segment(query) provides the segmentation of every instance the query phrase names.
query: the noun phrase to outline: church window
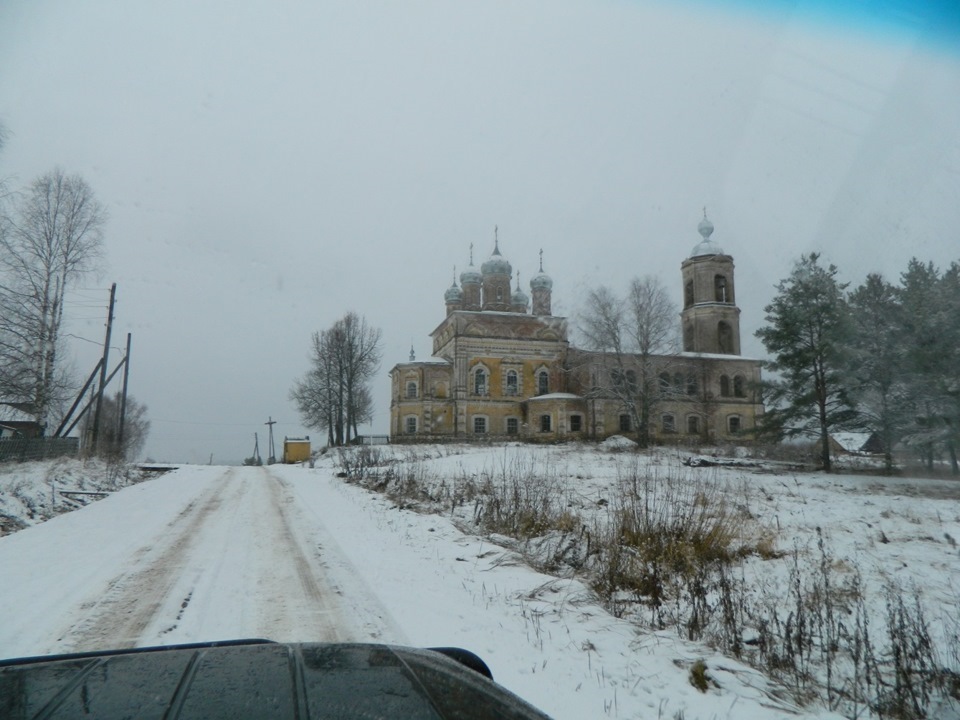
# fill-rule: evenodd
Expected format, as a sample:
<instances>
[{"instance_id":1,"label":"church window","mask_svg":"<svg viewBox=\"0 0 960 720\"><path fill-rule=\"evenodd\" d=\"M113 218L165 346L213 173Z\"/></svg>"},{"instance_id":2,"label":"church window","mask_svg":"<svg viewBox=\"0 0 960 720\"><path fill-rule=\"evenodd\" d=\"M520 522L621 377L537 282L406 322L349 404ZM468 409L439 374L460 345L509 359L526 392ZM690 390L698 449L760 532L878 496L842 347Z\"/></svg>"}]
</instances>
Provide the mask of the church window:
<instances>
[{"instance_id":1,"label":"church window","mask_svg":"<svg viewBox=\"0 0 960 720\"><path fill-rule=\"evenodd\" d=\"M686 379L686 394L689 395L694 396L698 394L698 383L696 375L688 375Z\"/></svg>"},{"instance_id":2,"label":"church window","mask_svg":"<svg viewBox=\"0 0 960 720\"><path fill-rule=\"evenodd\" d=\"M629 414L619 414L619 430L622 432L631 432L631 418Z\"/></svg>"},{"instance_id":3,"label":"church window","mask_svg":"<svg viewBox=\"0 0 960 720\"><path fill-rule=\"evenodd\" d=\"M659 375L660 389L662 393L667 393L670 391L671 385L670 375L665 372Z\"/></svg>"},{"instance_id":4,"label":"church window","mask_svg":"<svg viewBox=\"0 0 960 720\"><path fill-rule=\"evenodd\" d=\"M582 431L582 415L571 415L569 421L569 427L571 432L578 432Z\"/></svg>"},{"instance_id":5,"label":"church window","mask_svg":"<svg viewBox=\"0 0 960 720\"><path fill-rule=\"evenodd\" d=\"M683 329L683 346L685 351L694 352L694 332L692 324L686 324Z\"/></svg>"},{"instance_id":6,"label":"church window","mask_svg":"<svg viewBox=\"0 0 960 720\"><path fill-rule=\"evenodd\" d=\"M731 395L730 382L730 378L726 375L721 375L720 380L720 395L723 397L728 397Z\"/></svg>"},{"instance_id":7,"label":"church window","mask_svg":"<svg viewBox=\"0 0 960 720\"><path fill-rule=\"evenodd\" d=\"M407 434L413 434L417 432L417 417L413 416L408 416L406 419L406 427L405 429Z\"/></svg>"},{"instance_id":8,"label":"church window","mask_svg":"<svg viewBox=\"0 0 960 720\"><path fill-rule=\"evenodd\" d=\"M632 370L626 370L626 381L628 390L632 393L636 393L638 387L637 383L637 379L636 372Z\"/></svg>"},{"instance_id":9,"label":"church window","mask_svg":"<svg viewBox=\"0 0 960 720\"><path fill-rule=\"evenodd\" d=\"M699 434L700 430L699 416L695 415L689 415L687 418L687 433L691 435L695 435Z\"/></svg>"},{"instance_id":10,"label":"church window","mask_svg":"<svg viewBox=\"0 0 960 720\"><path fill-rule=\"evenodd\" d=\"M501 302L503 298L503 288L501 287L497 287L496 297L498 302Z\"/></svg>"},{"instance_id":11,"label":"church window","mask_svg":"<svg viewBox=\"0 0 960 720\"><path fill-rule=\"evenodd\" d=\"M694 304L694 285L692 279L685 284L684 295L685 308Z\"/></svg>"},{"instance_id":12,"label":"church window","mask_svg":"<svg viewBox=\"0 0 960 720\"><path fill-rule=\"evenodd\" d=\"M510 396L515 396L519 394L518 372L514 370L508 370L506 374L506 394Z\"/></svg>"},{"instance_id":13,"label":"church window","mask_svg":"<svg viewBox=\"0 0 960 720\"><path fill-rule=\"evenodd\" d=\"M506 419L506 431L508 435L514 435L518 434L519 428L519 422L517 418L512 417Z\"/></svg>"},{"instance_id":14,"label":"church window","mask_svg":"<svg viewBox=\"0 0 960 720\"><path fill-rule=\"evenodd\" d=\"M680 373L676 373L673 375L672 382L673 388L678 392L682 392L685 385L685 380Z\"/></svg>"},{"instance_id":15,"label":"church window","mask_svg":"<svg viewBox=\"0 0 960 720\"><path fill-rule=\"evenodd\" d=\"M540 415L540 432L551 432L551 415L547 414Z\"/></svg>"},{"instance_id":16,"label":"church window","mask_svg":"<svg viewBox=\"0 0 960 720\"><path fill-rule=\"evenodd\" d=\"M724 321L718 322L718 348L720 353L725 354L733 354L733 333L730 324Z\"/></svg>"},{"instance_id":17,"label":"church window","mask_svg":"<svg viewBox=\"0 0 960 720\"><path fill-rule=\"evenodd\" d=\"M538 395L548 394L549 390L549 375L546 370L542 370L537 374L538 390Z\"/></svg>"},{"instance_id":18,"label":"church window","mask_svg":"<svg viewBox=\"0 0 960 720\"><path fill-rule=\"evenodd\" d=\"M480 368L475 371L474 376L474 395L483 396L487 394L487 375L484 369Z\"/></svg>"},{"instance_id":19,"label":"church window","mask_svg":"<svg viewBox=\"0 0 960 720\"><path fill-rule=\"evenodd\" d=\"M745 393L744 380L743 376L738 375L734 377L733 386L733 393L735 397L742 398L746 396Z\"/></svg>"},{"instance_id":20,"label":"church window","mask_svg":"<svg viewBox=\"0 0 960 720\"><path fill-rule=\"evenodd\" d=\"M417 383L414 381L409 381L406 385L406 399L413 399L417 398L418 391L417 387Z\"/></svg>"},{"instance_id":21,"label":"church window","mask_svg":"<svg viewBox=\"0 0 960 720\"><path fill-rule=\"evenodd\" d=\"M674 415L670 414L663 414L661 420L661 425L663 433L672 433L676 432L675 421Z\"/></svg>"},{"instance_id":22,"label":"church window","mask_svg":"<svg viewBox=\"0 0 960 720\"><path fill-rule=\"evenodd\" d=\"M474 433L479 434L483 434L487 432L487 418L482 416L475 416L473 419L473 429Z\"/></svg>"},{"instance_id":23,"label":"church window","mask_svg":"<svg viewBox=\"0 0 960 720\"><path fill-rule=\"evenodd\" d=\"M714 277L715 297L717 302L727 303L731 301L728 290L727 279L725 276L719 274Z\"/></svg>"},{"instance_id":24,"label":"church window","mask_svg":"<svg viewBox=\"0 0 960 720\"><path fill-rule=\"evenodd\" d=\"M741 420L740 416L736 415L732 415L728 417L728 428L729 434L734 435L739 434L742 429Z\"/></svg>"}]
</instances>

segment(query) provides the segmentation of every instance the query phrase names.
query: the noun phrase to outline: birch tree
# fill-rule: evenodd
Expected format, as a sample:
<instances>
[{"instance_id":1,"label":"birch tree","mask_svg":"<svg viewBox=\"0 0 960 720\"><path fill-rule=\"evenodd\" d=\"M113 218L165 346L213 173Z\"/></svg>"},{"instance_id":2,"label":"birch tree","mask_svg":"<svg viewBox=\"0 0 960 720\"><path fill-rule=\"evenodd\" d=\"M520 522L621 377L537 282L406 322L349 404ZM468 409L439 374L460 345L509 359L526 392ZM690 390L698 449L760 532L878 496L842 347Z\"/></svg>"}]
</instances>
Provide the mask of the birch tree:
<instances>
[{"instance_id":1,"label":"birch tree","mask_svg":"<svg viewBox=\"0 0 960 720\"><path fill-rule=\"evenodd\" d=\"M607 354L609 364L593 377L589 392L596 396L612 396L619 401L624 411L630 415L640 446L648 446L651 436L651 419L661 397L658 374L664 370L663 357L677 350L677 310L661 282L653 276L632 279L625 297L621 298L605 285L590 291L579 322L579 330L585 346L589 349Z\"/></svg>"},{"instance_id":2,"label":"birch tree","mask_svg":"<svg viewBox=\"0 0 960 720\"><path fill-rule=\"evenodd\" d=\"M37 179L11 203L11 211L3 217L0 229L0 368L0 393L32 414L41 426L46 425L57 402L63 399L70 385L62 363L62 333L65 295L80 277L96 268L101 255L106 212L87 183L78 175L67 175L59 168Z\"/></svg>"},{"instance_id":3,"label":"birch tree","mask_svg":"<svg viewBox=\"0 0 960 720\"><path fill-rule=\"evenodd\" d=\"M296 380L290 392L290 397L296 405L306 426L327 432L329 446L345 445L358 434L358 426L372 419L373 403L368 384L380 367L382 331L368 325L364 317L351 312L335 322L329 329L313 333L310 360L311 367L303 378Z\"/></svg>"}]
</instances>

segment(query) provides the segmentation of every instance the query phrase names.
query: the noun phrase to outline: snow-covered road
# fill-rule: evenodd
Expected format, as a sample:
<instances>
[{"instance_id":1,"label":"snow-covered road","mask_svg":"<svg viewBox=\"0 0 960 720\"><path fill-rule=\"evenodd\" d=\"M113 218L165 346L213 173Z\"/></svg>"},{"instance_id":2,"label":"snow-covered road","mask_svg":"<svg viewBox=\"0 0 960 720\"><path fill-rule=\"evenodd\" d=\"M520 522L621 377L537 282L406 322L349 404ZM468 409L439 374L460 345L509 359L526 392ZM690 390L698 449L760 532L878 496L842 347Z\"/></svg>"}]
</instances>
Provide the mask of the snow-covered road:
<instances>
[{"instance_id":1,"label":"snow-covered road","mask_svg":"<svg viewBox=\"0 0 960 720\"><path fill-rule=\"evenodd\" d=\"M18 587L4 588L3 603L8 606L2 642L3 655L72 651L254 635L282 640L333 641L357 636L350 624L351 614L342 612L340 598L324 573L325 553L319 544L315 517L307 528L289 483L260 468L192 468L167 478L138 486L78 513L63 516L30 532L6 538L2 560L4 577L19 577Z\"/></svg>"},{"instance_id":2,"label":"snow-covered road","mask_svg":"<svg viewBox=\"0 0 960 720\"><path fill-rule=\"evenodd\" d=\"M670 633L644 633L605 612L579 580L552 578L529 569L513 552L461 531L447 518L402 510L389 500L337 479L332 461L326 459L313 470L289 465L266 468L187 467L122 491L81 509L0 539L0 657L250 637L289 641L358 641L420 646L460 645L484 657L498 681L556 718L621 717L684 717L795 718L808 715L780 699L763 675ZM719 686L705 695L689 684L689 667L700 658L706 660ZM814 710L810 716L837 717Z\"/></svg>"}]
</instances>

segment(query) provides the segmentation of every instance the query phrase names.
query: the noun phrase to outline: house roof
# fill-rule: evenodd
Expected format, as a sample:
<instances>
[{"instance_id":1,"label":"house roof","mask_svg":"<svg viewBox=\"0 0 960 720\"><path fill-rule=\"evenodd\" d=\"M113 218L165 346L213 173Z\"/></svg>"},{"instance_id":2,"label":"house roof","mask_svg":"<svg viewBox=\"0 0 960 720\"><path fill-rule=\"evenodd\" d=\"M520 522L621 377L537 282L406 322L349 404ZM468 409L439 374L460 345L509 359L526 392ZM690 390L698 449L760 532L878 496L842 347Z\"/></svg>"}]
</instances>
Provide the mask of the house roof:
<instances>
[{"instance_id":1,"label":"house roof","mask_svg":"<svg viewBox=\"0 0 960 720\"><path fill-rule=\"evenodd\" d=\"M864 432L834 432L829 436L844 450L848 452L862 452L874 433Z\"/></svg>"}]
</instances>

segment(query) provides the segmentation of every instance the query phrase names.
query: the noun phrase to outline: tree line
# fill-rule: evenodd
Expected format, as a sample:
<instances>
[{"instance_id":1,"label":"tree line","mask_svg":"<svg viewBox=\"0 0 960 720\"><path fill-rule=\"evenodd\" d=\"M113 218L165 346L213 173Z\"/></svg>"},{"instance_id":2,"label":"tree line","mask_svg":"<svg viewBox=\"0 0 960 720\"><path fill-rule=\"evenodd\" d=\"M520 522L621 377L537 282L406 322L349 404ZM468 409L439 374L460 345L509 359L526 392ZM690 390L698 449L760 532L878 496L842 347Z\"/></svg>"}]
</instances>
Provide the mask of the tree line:
<instances>
[{"instance_id":1,"label":"tree line","mask_svg":"<svg viewBox=\"0 0 960 720\"><path fill-rule=\"evenodd\" d=\"M938 455L948 458L953 474L960 474L957 452L960 441L960 263L953 261L945 271L913 258L895 284L873 272L854 290L839 280L836 266L822 264L819 253L812 253L797 260L789 276L777 285L777 294L765 310L767 324L755 333L772 357L764 366L775 375L763 384L767 409L760 431L773 438L801 435L817 436L823 469L831 470L830 432L838 430L858 430L874 432L882 445L888 471L893 467L893 449L901 443L915 452L932 469Z\"/></svg>"}]
</instances>

